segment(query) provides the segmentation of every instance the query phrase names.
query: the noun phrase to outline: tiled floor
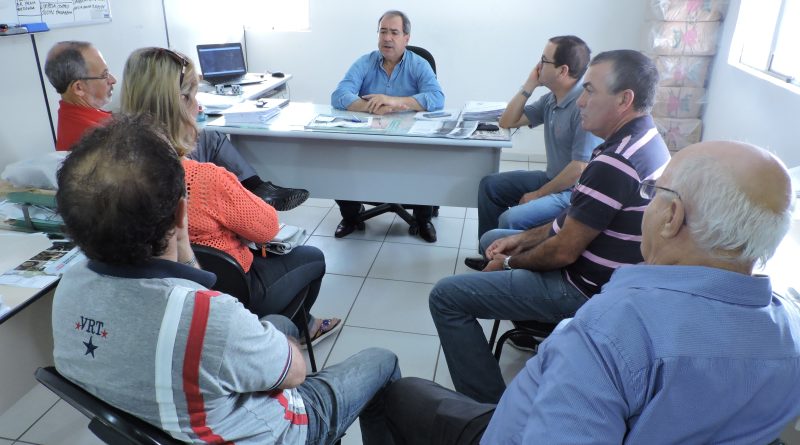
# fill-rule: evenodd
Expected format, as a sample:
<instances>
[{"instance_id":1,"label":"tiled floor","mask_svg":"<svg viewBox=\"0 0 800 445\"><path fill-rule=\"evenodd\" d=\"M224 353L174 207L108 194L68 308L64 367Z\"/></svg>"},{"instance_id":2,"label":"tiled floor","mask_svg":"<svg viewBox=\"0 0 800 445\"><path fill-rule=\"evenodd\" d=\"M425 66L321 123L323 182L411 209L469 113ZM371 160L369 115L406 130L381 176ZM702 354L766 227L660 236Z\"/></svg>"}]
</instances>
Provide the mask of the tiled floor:
<instances>
[{"instance_id":1,"label":"tiled floor","mask_svg":"<svg viewBox=\"0 0 800 445\"><path fill-rule=\"evenodd\" d=\"M386 214L368 221L366 232L356 232L343 239L333 238L333 232L341 217L333 201L311 198L301 207L281 214L281 221L304 227L312 234L306 244L317 246L325 253L327 269L320 294L312 312L319 316L343 318L345 324L337 336L326 340L315 347L316 362L322 367L338 363L359 350L374 346L390 349L398 355L403 375L428 378L448 387L452 386L436 332L428 310L428 293L436 281L445 276L469 272L463 264L463 257L477 253L477 211L473 208L442 207L438 218L434 218L439 240L431 245L407 234L407 224L392 214ZM21 444L65 445L102 443L87 429L88 419L41 386L37 386L0 418L0 445ZM506 379L512 377L528 357L512 348L505 348L501 363ZM541 169L541 164L503 161L500 170ZM342 441L347 445L360 444L360 432L355 424ZM484 328L488 331L492 325L485 321Z\"/></svg>"}]
</instances>

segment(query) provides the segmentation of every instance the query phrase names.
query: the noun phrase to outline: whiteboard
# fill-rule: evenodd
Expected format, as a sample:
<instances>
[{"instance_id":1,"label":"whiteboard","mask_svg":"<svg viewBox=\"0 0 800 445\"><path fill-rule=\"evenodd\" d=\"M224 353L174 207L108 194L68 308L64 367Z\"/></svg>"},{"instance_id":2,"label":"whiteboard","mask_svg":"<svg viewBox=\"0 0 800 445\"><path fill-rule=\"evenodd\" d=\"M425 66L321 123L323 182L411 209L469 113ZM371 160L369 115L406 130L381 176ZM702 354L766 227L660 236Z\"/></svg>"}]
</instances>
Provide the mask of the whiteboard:
<instances>
[{"instance_id":1,"label":"whiteboard","mask_svg":"<svg viewBox=\"0 0 800 445\"><path fill-rule=\"evenodd\" d=\"M111 18L109 0L0 0L0 23L12 25L44 22L51 28L75 26L109 22Z\"/></svg>"}]
</instances>

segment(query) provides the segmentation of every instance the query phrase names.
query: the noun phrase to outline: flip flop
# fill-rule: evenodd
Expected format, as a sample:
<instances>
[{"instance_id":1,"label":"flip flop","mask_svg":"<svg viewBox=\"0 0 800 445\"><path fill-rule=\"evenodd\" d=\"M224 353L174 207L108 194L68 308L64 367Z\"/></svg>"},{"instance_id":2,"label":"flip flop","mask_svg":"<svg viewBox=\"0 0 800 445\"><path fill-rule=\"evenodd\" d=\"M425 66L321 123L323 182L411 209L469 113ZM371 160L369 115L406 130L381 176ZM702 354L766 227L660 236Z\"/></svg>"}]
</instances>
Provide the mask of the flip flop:
<instances>
[{"instance_id":1,"label":"flip flop","mask_svg":"<svg viewBox=\"0 0 800 445\"><path fill-rule=\"evenodd\" d=\"M312 346L314 346L340 329L342 324L340 319L336 318L331 318L329 319L323 319L320 324L320 326L316 332L312 335L311 342ZM307 349L307 345L304 341L301 345L303 349Z\"/></svg>"}]
</instances>

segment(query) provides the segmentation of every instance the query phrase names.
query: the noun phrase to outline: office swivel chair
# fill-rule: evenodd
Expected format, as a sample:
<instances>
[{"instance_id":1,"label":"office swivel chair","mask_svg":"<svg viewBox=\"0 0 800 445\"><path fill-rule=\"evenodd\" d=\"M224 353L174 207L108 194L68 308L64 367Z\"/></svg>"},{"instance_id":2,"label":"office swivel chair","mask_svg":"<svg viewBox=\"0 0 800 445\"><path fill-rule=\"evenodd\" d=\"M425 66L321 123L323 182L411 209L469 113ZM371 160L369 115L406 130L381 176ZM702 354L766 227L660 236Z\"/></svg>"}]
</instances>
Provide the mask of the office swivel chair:
<instances>
[{"instance_id":1,"label":"office swivel chair","mask_svg":"<svg viewBox=\"0 0 800 445\"><path fill-rule=\"evenodd\" d=\"M192 244L192 249L198 261L204 270L212 272L217 276L217 280L212 289L234 296L247 308L250 298L250 293L248 281L244 271L238 262L231 256L225 252L208 246ZM309 288L305 286L295 297L290 304L281 314L292 320L300 329L302 334L305 339L312 372L317 372L311 337L308 327L308 320L310 308L306 307L306 300Z\"/></svg>"},{"instance_id":2,"label":"office swivel chair","mask_svg":"<svg viewBox=\"0 0 800 445\"><path fill-rule=\"evenodd\" d=\"M359 214L358 222L360 223L379 215L389 212L395 213L407 223L410 227L409 232L414 235L415 229L418 230L416 220L407 210L412 205L387 203L368 203L376 206L371 209L363 211ZM426 60L430 65L435 75L437 73L435 59L429 51L421 47L408 45L406 49L418 55ZM433 206L432 216L438 216L439 210L439 206Z\"/></svg>"},{"instance_id":3,"label":"office swivel chair","mask_svg":"<svg viewBox=\"0 0 800 445\"><path fill-rule=\"evenodd\" d=\"M90 419L88 429L106 444L115 445L175 445L184 443L173 438L165 432L136 417L118 409L97 398L59 374L55 368L51 366L44 368L38 368L35 372L35 379Z\"/></svg>"}]
</instances>

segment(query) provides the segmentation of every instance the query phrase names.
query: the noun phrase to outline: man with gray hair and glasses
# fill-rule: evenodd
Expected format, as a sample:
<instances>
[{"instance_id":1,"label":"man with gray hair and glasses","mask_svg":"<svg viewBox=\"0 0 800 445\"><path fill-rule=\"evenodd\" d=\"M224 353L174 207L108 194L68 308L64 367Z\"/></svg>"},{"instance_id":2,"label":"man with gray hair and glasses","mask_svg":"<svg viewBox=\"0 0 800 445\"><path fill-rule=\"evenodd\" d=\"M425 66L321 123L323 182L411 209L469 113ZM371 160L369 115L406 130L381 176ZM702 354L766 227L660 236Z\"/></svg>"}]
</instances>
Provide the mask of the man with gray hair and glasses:
<instances>
[{"instance_id":1,"label":"man with gray hair and glasses","mask_svg":"<svg viewBox=\"0 0 800 445\"><path fill-rule=\"evenodd\" d=\"M111 112L101 109L110 103L117 79L110 71L100 51L89 42L79 41L64 41L56 44L47 55L44 70L51 84L62 97L59 103L56 147L58 151L70 150L88 130L100 125L111 117ZM251 166L241 156L225 135L217 131L203 130L198 132L198 148L192 152L191 157L199 162L210 162L223 167L235 174L239 180L250 191L278 210L289 210L302 204L309 196L308 190L302 189L285 188L262 180Z\"/></svg>"},{"instance_id":2,"label":"man with gray hair and glasses","mask_svg":"<svg viewBox=\"0 0 800 445\"><path fill-rule=\"evenodd\" d=\"M452 424L458 427L448 437L472 430L471 438L460 437L459 444L474 443L482 433L481 444L666 443L771 443L800 411L800 304L794 297L784 297L773 291L769 276L758 275L755 268L771 257L790 228L793 194L788 173L782 162L765 150L745 143L710 141L686 147L675 155L660 178L643 180L638 193L650 202L643 213L641 250L645 263L619 267L605 287L579 310L573 319L562 322L507 388L498 405L480 404L422 379L402 379L390 386L387 396L390 424L399 438L395 443L425 443L422 434L444 434ZM435 409L446 405L449 412ZM451 414L471 413L466 417Z\"/></svg>"}]
</instances>

